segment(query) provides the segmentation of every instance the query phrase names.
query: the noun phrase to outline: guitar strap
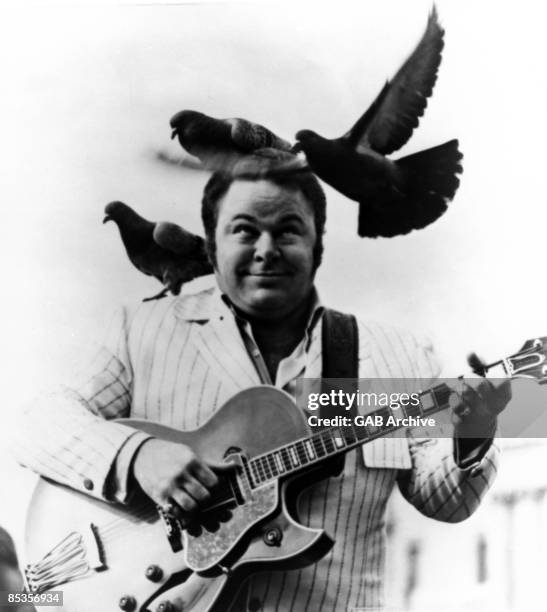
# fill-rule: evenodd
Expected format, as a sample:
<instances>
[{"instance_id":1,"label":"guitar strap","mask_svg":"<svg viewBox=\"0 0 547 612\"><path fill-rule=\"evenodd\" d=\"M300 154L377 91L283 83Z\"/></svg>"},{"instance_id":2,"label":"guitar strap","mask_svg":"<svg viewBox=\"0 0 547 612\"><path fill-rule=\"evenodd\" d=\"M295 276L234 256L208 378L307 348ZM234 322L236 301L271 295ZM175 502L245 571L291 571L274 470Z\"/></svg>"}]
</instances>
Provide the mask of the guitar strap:
<instances>
[{"instance_id":1,"label":"guitar strap","mask_svg":"<svg viewBox=\"0 0 547 612\"><path fill-rule=\"evenodd\" d=\"M357 381L359 374L359 352L358 329L356 318L352 315L347 314L331 309L325 308L322 323L322 385L321 392L329 392L334 388L342 388L342 384L330 385L324 379L350 379L343 382L344 391L352 392L357 390ZM339 406L329 405L320 405L320 417L329 418L343 414L353 418L356 413L354 406L347 412ZM345 455L329 460L328 470L335 475L340 474L344 467Z\"/></svg>"},{"instance_id":2,"label":"guitar strap","mask_svg":"<svg viewBox=\"0 0 547 612\"><path fill-rule=\"evenodd\" d=\"M358 330L356 318L352 315L339 312L335 310L326 308L323 315L322 326L322 378L347 378L358 379Z\"/></svg>"}]
</instances>

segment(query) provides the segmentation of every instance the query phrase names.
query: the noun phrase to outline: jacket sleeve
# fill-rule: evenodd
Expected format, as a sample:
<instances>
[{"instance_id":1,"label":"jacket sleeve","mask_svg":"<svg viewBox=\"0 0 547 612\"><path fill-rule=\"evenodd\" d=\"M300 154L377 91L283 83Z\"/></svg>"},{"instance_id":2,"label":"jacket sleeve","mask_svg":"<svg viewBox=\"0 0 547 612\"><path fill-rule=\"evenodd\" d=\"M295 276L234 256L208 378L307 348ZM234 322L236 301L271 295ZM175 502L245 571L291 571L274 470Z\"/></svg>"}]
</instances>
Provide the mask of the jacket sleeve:
<instances>
[{"instance_id":1,"label":"jacket sleeve","mask_svg":"<svg viewBox=\"0 0 547 612\"><path fill-rule=\"evenodd\" d=\"M134 448L148 436L129 427L109 420L128 416L131 404L132 372L127 346L128 325L126 310L120 310L113 318L103 341L91 361L74 380L45 396L37 398L16 412L10 429L9 442L15 458L23 465L42 475L98 498L107 500L108 476L122 447L127 444Z\"/></svg>"},{"instance_id":2,"label":"jacket sleeve","mask_svg":"<svg viewBox=\"0 0 547 612\"><path fill-rule=\"evenodd\" d=\"M423 514L440 521L456 523L466 519L477 509L483 497L491 485L497 472L499 448L495 439L489 446L480 460L464 468L455 463L454 442L451 438L425 439L418 440L410 439L409 444L412 462L412 469L401 471L398 480L399 487L404 497Z\"/></svg>"}]
</instances>

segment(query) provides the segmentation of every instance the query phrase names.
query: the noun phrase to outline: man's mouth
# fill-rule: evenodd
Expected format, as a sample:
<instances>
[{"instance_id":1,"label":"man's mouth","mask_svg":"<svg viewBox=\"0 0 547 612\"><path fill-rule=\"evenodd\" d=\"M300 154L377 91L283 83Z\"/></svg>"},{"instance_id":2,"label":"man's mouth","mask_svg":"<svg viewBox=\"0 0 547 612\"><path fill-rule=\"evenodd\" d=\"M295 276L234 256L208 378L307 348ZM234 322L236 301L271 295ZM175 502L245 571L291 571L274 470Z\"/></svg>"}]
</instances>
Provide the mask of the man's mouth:
<instances>
[{"instance_id":1,"label":"man's mouth","mask_svg":"<svg viewBox=\"0 0 547 612\"><path fill-rule=\"evenodd\" d=\"M250 271L249 270L248 275L252 276L261 277L279 277L288 275L284 272L280 271L261 271L253 272L255 271Z\"/></svg>"}]
</instances>

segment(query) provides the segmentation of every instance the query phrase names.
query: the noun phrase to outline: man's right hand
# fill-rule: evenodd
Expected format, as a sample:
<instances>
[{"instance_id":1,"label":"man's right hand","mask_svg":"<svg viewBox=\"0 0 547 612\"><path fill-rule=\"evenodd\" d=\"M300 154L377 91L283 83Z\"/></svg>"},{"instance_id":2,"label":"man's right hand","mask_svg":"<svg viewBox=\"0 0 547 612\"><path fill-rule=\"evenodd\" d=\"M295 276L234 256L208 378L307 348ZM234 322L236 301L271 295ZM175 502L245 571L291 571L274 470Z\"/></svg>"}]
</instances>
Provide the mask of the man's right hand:
<instances>
[{"instance_id":1,"label":"man's right hand","mask_svg":"<svg viewBox=\"0 0 547 612\"><path fill-rule=\"evenodd\" d=\"M153 438L146 441L137 452L133 464L133 476L144 492L157 504L163 508L170 507L172 512L187 526L192 522L200 508L205 508L211 498L212 489L218 484L219 480L215 472L225 472L234 469L234 464L208 464L201 459L186 445Z\"/></svg>"}]
</instances>

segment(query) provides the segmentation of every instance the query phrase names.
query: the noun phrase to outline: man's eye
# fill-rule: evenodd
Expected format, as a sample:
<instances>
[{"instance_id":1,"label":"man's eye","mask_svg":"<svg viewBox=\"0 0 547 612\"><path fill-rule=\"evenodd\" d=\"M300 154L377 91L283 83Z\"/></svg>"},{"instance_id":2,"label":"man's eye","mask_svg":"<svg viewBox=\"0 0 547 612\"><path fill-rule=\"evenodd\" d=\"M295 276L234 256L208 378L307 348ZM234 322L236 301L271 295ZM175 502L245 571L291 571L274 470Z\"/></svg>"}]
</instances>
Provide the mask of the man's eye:
<instances>
[{"instance_id":1,"label":"man's eye","mask_svg":"<svg viewBox=\"0 0 547 612\"><path fill-rule=\"evenodd\" d=\"M255 233L255 231L253 227L249 225L245 224L239 224L233 227L233 233L238 234L247 235L251 235Z\"/></svg>"},{"instance_id":2,"label":"man's eye","mask_svg":"<svg viewBox=\"0 0 547 612\"><path fill-rule=\"evenodd\" d=\"M282 235L299 235L301 232L299 227L295 226L287 226L283 228L282 229L280 233Z\"/></svg>"}]
</instances>

